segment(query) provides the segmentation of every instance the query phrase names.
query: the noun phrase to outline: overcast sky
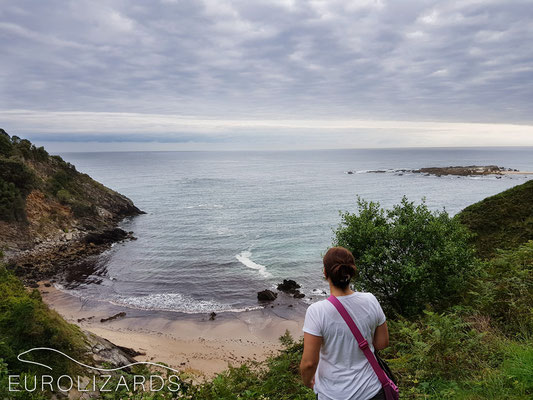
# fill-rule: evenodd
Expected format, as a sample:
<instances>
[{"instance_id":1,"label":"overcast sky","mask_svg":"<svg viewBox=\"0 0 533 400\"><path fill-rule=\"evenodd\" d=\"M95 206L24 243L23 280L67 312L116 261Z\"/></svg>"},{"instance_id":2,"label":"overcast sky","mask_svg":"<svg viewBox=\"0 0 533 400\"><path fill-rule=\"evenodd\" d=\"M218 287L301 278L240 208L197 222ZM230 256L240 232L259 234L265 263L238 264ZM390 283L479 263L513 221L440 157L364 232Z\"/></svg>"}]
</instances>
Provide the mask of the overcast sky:
<instances>
[{"instance_id":1,"label":"overcast sky","mask_svg":"<svg viewBox=\"0 0 533 400\"><path fill-rule=\"evenodd\" d=\"M454 1L244 0L84 1L0 0L0 126L10 133L29 138L53 151L172 149L277 149L426 146L533 145L533 1Z\"/></svg>"}]
</instances>

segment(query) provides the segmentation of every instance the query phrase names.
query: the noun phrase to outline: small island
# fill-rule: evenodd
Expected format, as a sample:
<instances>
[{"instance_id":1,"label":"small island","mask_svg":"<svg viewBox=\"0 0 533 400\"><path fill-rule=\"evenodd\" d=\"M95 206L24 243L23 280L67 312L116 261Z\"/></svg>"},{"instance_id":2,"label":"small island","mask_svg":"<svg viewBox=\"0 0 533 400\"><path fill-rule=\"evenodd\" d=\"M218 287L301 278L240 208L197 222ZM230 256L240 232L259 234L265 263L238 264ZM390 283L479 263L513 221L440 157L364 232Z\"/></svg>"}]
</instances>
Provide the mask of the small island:
<instances>
[{"instance_id":1,"label":"small island","mask_svg":"<svg viewBox=\"0 0 533 400\"><path fill-rule=\"evenodd\" d=\"M474 165L468 166L458 166L436 167L426 167L418 169L381 169L365 171L360 171L359 173L363 172L368 173L395 173L402 176L405 173L415 173L436 176L438 177L447 175L462 176L475 176L498 175L498 176L514 174L522 175L528 175L533 174L533 172L525 171L521 171L517 169L502 167L495 165L480 166ZM346 172L348 174L354 174L356 171L351 170Z\"/></svg>"}]
</instances>

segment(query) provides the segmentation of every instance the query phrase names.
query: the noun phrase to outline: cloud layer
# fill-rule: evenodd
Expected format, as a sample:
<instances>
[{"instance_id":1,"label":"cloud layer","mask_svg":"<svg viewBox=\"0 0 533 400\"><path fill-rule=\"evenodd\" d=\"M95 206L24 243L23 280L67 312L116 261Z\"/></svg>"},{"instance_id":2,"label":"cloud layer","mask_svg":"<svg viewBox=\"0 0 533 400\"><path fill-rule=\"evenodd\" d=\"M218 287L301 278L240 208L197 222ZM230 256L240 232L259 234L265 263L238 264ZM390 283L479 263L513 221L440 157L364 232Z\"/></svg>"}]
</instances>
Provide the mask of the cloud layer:
<instances>
[{"instance_id":1,"label":"cloud layer","mask_svg":"<svg viewBox=\"0 0 533 400\"><path fill-rule=\"evenodd\" d=\"M0 122L8 130L55 140L53 135L92 136L96 140L124 140L125 133L135 132L141 142L151 139L175 142L220 142L221 134L229 142L271 135L287 145L287 137L309 131L309 140L322 128L330 133L335 126L337 142L352 132L374 144L390 121L422 121L473 122L528 125L532 123L533 85L533 13L530 1L452 1L244 0L86 1L0 1L0 46L3 56L0 65ZM338 128L345 121L384 121L381 126ZM430 128L422 143L446 144L443 137ZM286 126L279 120L318 120L310 127ZM89 112L72 128L70 112ZM25 119L13 120L16 111L25 115ZM184 118L197 121L193 128ZM521 129L516 135L528 138ZM503 135L497 144L505 144Z\"/></svg>"}]
</instances>

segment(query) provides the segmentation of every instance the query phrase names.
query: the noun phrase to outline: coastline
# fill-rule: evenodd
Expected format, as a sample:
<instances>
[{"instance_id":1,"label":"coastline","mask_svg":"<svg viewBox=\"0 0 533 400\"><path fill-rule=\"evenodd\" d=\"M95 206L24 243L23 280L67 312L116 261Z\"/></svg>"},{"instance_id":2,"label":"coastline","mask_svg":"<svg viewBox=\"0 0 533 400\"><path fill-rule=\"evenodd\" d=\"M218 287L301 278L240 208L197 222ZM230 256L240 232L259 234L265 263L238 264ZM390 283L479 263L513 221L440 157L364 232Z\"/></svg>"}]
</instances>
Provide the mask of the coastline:
<instances>
[{"instance_id":1,"label":"coastline","mask_svg":"<svg viewBox=\"0 0 533 400\"><path fill-rule=\"evenodd\" d=\"M211 378L231 365L237 366L248 360L262 361L282 347L278 339L288 330L295 339L301 337L306 304L291 307L283 304L274 308L269 306L259 309L235 313L227 312L218 314L214 320L210 320L208 314L185 314L165 311L140 310L119 306L101 301L83 300L58 289L52 285L47 288L44 281L39 283L39 290L45 303L57 312L67 321L108 340L116 345L130 348L143 354L134 357L138 361L162 362L182 371L197 381ZM104 322L101 319L110 317L125 311L125 316Z\"/></svg>"}]
</instances>

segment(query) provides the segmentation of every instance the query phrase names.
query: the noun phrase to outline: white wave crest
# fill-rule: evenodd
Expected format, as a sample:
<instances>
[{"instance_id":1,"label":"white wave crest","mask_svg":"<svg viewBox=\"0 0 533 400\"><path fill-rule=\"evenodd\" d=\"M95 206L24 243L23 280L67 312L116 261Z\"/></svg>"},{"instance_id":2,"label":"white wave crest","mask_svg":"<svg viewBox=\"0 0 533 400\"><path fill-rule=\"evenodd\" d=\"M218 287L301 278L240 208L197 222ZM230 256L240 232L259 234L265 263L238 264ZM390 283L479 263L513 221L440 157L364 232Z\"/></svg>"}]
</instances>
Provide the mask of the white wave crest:
<instances>
[{"instance_id":1,"label":"white wave crest","mask_svg":"<svg viewBox=\"0 0 533 400\"><path fill-rule=\"evenodd\" d=\"M148 310L155 310L179 312L190 314L206 313L213 312L242 312L260 308L261 307L235 308L227 304L218 303L211 300L198 300L176 293L161 293L159 294L153 294L145 296L118 296L109 301L113 304L137 309Z\"/></svg>"},{"instance_id":2,"label":"white wave crest","mask_svg":"<svg viewBox=\"0 0 533 400\"><path fill-rule=\"evenodd\" d=\"M197 208L223 208L223 205L219 204L199 204L195 205L187 206L184 208L188 209Z\"/></svg>"},{"instance_id":3,"label":"white wave crest","mask_svg":"<svg viewBox=\"0 0 533 400\"><path fill-rule=\"evenodd\" d=\"M69 295L82 299L101 301L110 303L119 306L143 310L165 311L178 312L189 314L194 314L216 312L233 312L237 313L254 310L262 308L261 306L254 306L242 308L233 308L231 305L218 303L211 300L198 300L176 293L162 293L143 296L125 296L117 295L111 298L99 297L92 295L87 296L83 291L74 289L67 289L62 285L57 283L53 285L59 290Z\"/></svg>"},{"instance_id":4,"label":"white wave crest","mask_svg":"<svg viewBox=\"0 0 533 400\"><path fill-rule=\"evenodd\" d=\"M256 263L249 258L253 255L250 251L244 251L235 256L237 260L247 267L258 271L260 275L266 278L272 277L271 273L267 271L267 267L263 265Z\"/></svg>"}]
</instances>

